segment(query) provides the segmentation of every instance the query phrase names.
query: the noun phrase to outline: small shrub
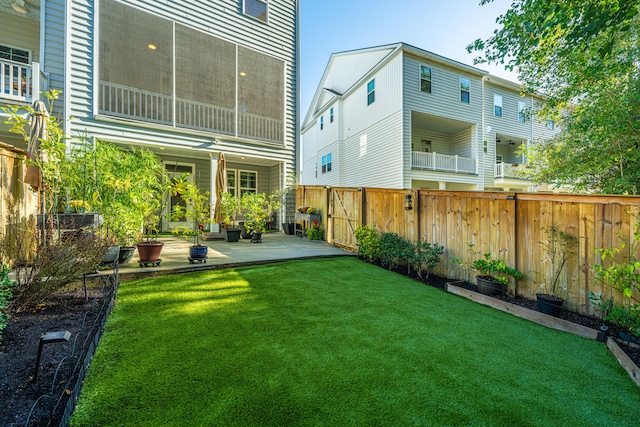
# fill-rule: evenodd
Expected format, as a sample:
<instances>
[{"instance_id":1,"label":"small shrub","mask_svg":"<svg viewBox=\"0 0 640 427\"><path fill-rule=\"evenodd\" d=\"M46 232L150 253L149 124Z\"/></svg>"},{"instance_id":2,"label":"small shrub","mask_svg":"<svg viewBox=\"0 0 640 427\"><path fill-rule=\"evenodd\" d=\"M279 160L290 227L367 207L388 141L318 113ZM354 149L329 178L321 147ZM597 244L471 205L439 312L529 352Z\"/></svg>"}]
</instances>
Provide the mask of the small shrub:
<instances>
[{"instance_id":1,"label":"small shrub","mask_svg":"<svg viewBox=\"0 0 640 427\"><path fill-rule=\"evenodd\" d=\"M436 243L431 243L423 240L416 243L413 253L409 260L409 262L417 272L419 277L423 277L422 272L424 271L426 274L424 278L428 278L440 261L444 251L444 247Z\"/></svg>"},{"instance_id":2,"label":"small shrub","mask_svg":"<svg viewBox=\"0 0 640 427\"><path fill-rule=\"evenodd\" d=\"M414 252L414 248L413 244L395 233L385 232L380 237L380 260L381 264L391 270L397 268L400 264L409 260Z\"/></svg>"},{"instance_id":3,"label":"small shrub","mask_svg":"<svg viewBox=\"0 0 640 427\"><path fill-rule=\"evenodd\" d=\"M15 285L15 282L9 279L9 273L11 270L7 267L0 264L0 344L2 341L2 330L6 327L9 316L8 311L7 313L9 303L12 296L13 289Z\"/></svg>"},{"instance_id":4,"label":"small shrub","mask_svg":"<svg viewBox=\"0 0 640 427\"><path fill-rule=\"evenodd\" d=\"M318 221L314 221L312 226L307 229L306 231L308 240L322 240L324 235L324 230L318 226Z\"/></svg>"},{"instance_id":5,"label":"small shrub","mask_svg":"<svg viewBox=\"0 0 640 427\"><path fill-rule=\"evenodd\" d=\"M358 242L359 247L358 252L364 259L370 262L374 262L378 260L380 248L380 239L377 231L372 226L360 226L355 231L355 236Z\"/></svg>"}]
</instances>

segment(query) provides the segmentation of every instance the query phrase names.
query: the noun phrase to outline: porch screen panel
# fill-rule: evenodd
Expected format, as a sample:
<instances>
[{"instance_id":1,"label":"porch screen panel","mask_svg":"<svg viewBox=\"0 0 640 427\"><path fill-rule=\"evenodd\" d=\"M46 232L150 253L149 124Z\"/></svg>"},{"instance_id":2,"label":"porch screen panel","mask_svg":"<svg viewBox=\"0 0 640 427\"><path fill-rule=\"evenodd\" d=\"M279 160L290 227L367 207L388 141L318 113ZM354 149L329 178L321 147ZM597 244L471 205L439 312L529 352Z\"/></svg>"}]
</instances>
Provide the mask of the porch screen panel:
<instances>
[{"instance_id":1,"label":"porch screen panel","mask_svg":"<svg viewBox=\"0 0 640 427\"><path fill-rule=\"evenodd\" d=\"M99 65L100 80L99 91L99 109L100 113L146 121L167 124L172 124L173 62L173 26L171 22L111 0L100 0L100 21L99 44L100 48Z\"/></svg>"},{"instance_id":2,"label":"porch screen panel","mask_svg":"<svg viewBox=\"0 0 640 427\"><path fill-rule=\"evenodd\" d=\"M236 48L234 44L186 27L181 25L176 25L176 124L179 126L233 135L235 131L235 86L236 64Z\"/></svg>"},{"instance_id":3,"label":"porch screen panel","mask_svg":"<svg viewBox=\"0 0 640 427\"><path fill-rule=\"evenodd\" d=\"M282 144L284 140L284 63L280 60L243 47L238 47L238 135L244 137Z\"/></svg>"}]
</instances>

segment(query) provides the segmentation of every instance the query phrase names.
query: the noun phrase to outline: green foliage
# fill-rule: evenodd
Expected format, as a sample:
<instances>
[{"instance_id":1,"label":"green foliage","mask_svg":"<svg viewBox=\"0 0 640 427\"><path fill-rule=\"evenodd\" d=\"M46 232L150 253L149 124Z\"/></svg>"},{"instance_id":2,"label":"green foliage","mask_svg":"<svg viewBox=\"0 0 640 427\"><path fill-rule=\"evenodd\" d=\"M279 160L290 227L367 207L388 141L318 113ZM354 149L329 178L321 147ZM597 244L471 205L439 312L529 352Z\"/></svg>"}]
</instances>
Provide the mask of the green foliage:
<instances>
[{"instance_id":1,"label":"green foliage","mask_svg":"<svg viewBox=\"0 0 640 427\"><path fill-rule=\"evenodd\" d=\"M241 208L240 198L229 193L224 193L217 201L219 215L221 224L225 226L231 226L235 229L237 226L237 216Z\"/></svg>"},{"instance_id":2,"label":"green foliage","mask_svg":"<svg viewBox=\"0 0 640 427\"><path fill-rule=\"evenodd\" d=\"M558 282L562 271L569 257L576 254L579 240L576 236L568 232L562 231L559 224L555 223L547 228L541 228L546 233L547 237L545 241L539 242L545 250L547 257L542 261L551 263L552 267L552 276L547 278L549 287L548 291L550 295L556 295ZM545 291L547 290L545 285Z\"/></svg>"},{"instance_id":3,"label":"green foliage","mask_svg":"<svg viewBox=\"0 0 640 427\"><path fill-rule=\"evenodd\" d=\"M171 215L173 221L179 221L184 218L189 225L176 227L171 232L175 234L181 234L187 236L194 236L194 245L199 244L199 238L204 234L204 226L210 223L210 191L202 193L196 184L191 182L187 172L180 177L172 181L171 191L173 195L180 195L184 201L185 205L176 204L173 208Z\"/></svg>"},{"instance_id":4,"label":"green foliage","mask_svg":"<svg viewBox=\"0 0 640 427\"><path fill-rule=\"evenodd\" d=\"M414 250L414 246L408 241L395 233L386 232L381 234L380 238L379 255L381 264L391 270L396 268L401 264L408 261L412 257Z\"/></svg>"},{"instance_id":5,"label":"green foliage","mask_svg":"<svg viewBox=\"0 0 640 427\"><path fill-rule=\"evenodd\" d=\"M439 263L444 252L444 247L436 243L431 243L423 240L416 243L412 252L409 258L410 265L417 271L419 276L422 277L422 271L426 272L425 279L431 274L437 265Z\"/></svg>"},{"instance_id":6,"label":"green foliage","mask_svg":"<svg viewBox=\"0 0 640 427\"><path fill-rule=\"evenodd\" d=\"M261 232L266 229L266 225L270 218L273 212L279 209L281 200L281 195L277 194L269 195L262 193L247 192L242 195L240 201L240 205L243 213L246 219L245 226L250 232Z\"/></svg>"},{"instance_id":7,"label":"green foliage","mask_svg":"<svg viewBox=\"0 0 640 427\"><path fill-rule=\"evenodd\" d=\"M13 289L16 283L9 278L10 269L4 265L0 264L0 345L2 342L2 331L7 326L7 322L9 318L8 309L9 303L12 296Z\"/></svg>"},{"instance_id":8,"label":"green foliage","mask_svg":"<svg viewBox=\"0 0 640 427\"><path fill-rule=\"evenodd\" d=\"M615 303L610 299L606 299L600 294L590 291L588 295L589 301L596 309L600 311L602 319L612 323L624 329L633 335L640 336L640 304L626 304Z\"/></svg>"},{"instance_id":9,"label":"green foliage","mask_svg":"<svg viewBox=\"0 0 640 427\"><path fill-rule=\"evenodd\" d=\"M505 285L508 285L508 276L510 276L517 280L523 279L524 275L516 269L508 267L503 260L492 259L491 253L485 253L482 259L477 259L471 264L471 268L476 271L481 275L490 276L494 280Z\"/></svg>"},{"instance_id":10,"label":"green foliage","mask_svg":"<svg viewBox=\"0 0 640 427\"><path fill-rule=\"evenodd\" d=\"M562 130L557 138L531 145L525 152L529 162L529 173L535 182L566 187L577 191L638 194L640 189L640 79L636 61L640 53L640 0L582 0L571 2L515 0L508 11L496 20L500 27L488 40L477 40L468 47L468 51L479 51L483 56L476 61L505 64L506 68L517 71L526 93L542 93L545 101L537 115L544 119L554 119Z\"/></svg>"},{"instance_id":11,"label":"green foliage","mask_svg":"<svg viewBox=\"0 0 640 427\"><path fill-rule=\"evenodd\" d=\"M309 240L322 240L324 236L324 229L320 228L316 220L306 231L308 241Z\"/></svg>"},{"instance_id":12,"label":"green foliage","mask_svg":"<svg viewBox=\"0 0 640 427\"><path fill-rule=\"evenodd\" d=\"M602 300L602 296L590 295L591 301L599 301L597 305L605 315L605 319L628 329L630 333L640 336L640 306L633 294L640 290L640 261L637 257L637 252L640 245L640 219L636 218L634 224L634 234L631 242L626 241L619 232L618 236L623 242L621 246L624 250L628 245L629 255L623 262L614 262L607 267L601 264L593 265L597 281L621 293L624 303L614 303L610 300ZM600 249L595 252L600 254L603 261L615 261L616 254L620 252L620 248Z\"/></svg>"},{"instance_id":13,"label":"green foliage","mask_svg":"<svg viewBox=\"0 0 640 427\"><path fill-rule=\"evenodd\" d=\"M355 236L358 243L358 253L366 260L370 262L374 262L378 259L380 251L380 239L377 230L370 226L360 226L355 231Z\"/></svg>"}]
</instances>

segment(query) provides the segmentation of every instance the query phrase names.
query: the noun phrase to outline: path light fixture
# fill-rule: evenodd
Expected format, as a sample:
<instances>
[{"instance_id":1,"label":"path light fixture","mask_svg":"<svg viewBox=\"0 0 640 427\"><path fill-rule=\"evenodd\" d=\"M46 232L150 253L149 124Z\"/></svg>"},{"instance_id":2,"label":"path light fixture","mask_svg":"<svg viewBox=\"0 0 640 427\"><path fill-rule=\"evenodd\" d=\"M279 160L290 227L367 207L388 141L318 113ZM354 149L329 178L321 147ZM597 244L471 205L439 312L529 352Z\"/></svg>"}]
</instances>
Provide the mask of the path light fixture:
<instances>
[{"instance_id":1,"label":"path light fixture","mask_svg":"<svg viewBox=\"0 0 640 427\"><path fill-rule=\"evenodd\" d=\"M32 382L37 382L37 379L41 356L42 350L44 345L54 343L66 341L68 342L72 334L68 331L57 331L55 332L48 332L40 337L40 339L37 356L35 371Z\"/></svg>"}]
</instances>

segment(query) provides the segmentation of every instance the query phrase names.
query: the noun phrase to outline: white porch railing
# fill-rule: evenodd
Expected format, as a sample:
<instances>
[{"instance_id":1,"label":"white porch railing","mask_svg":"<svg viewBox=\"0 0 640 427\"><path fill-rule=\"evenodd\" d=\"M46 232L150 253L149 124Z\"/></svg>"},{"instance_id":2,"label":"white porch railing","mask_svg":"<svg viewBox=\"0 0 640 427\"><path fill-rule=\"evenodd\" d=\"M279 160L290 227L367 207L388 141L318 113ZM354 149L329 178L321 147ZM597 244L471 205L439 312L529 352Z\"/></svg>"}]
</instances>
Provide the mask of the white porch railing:
<instances>
[{"instance_id":1,"label":"white porch railing","mask_svg":"<svg viewBox=\"0 0 640 427\"><path fill-rule=\"evenodd\" d=\"M237 113L237 123L235 109L227 108L180 98L175 98L175 104L172 96L146 91L104 81L100 81L99 111L107 115L169 125L174 125L173 111L175 107L175 126L184 128L201 130L270 142L281 144L284 142L284 121L247 113Z\"/></svg>"},{"instance_id":2,"label":"white porch railing","mask_svg":"<svg viewBox=\"0 0 640 427\"><path fill-rule=\"evenodd\" d=\"M428 153L412 151L412 158L411 165L412 169L416 169L433 170L451 172L473 174L477 174L476 165L476 160L471 158L462 157L457 155L447 155L439 154L434 152Z\"/></svg>"},{"instance_id":3,"label":"white porch railing","mask_svg":"<svg viewBox=\"0 0 640 427\"><path fill-rule=\"evenodd\" d=\"M524 174L524 170L527 166L524 164L500 163L495 163L495 178L513 178L517 179L530 180Z\"/></svg>"},{"instance_id":4,"label":"white porch railing","mask_svg":"<svg viewBox=\"0 0 640 427\"><path fill-rule=\"evenodd\" d=\"M39 63L32 63L31 65L21 64L0 60L0 98L14 101L31 103L34 99L34 94L38 96L40 92L40 68Z\"/></svg>"}]
</instances>

